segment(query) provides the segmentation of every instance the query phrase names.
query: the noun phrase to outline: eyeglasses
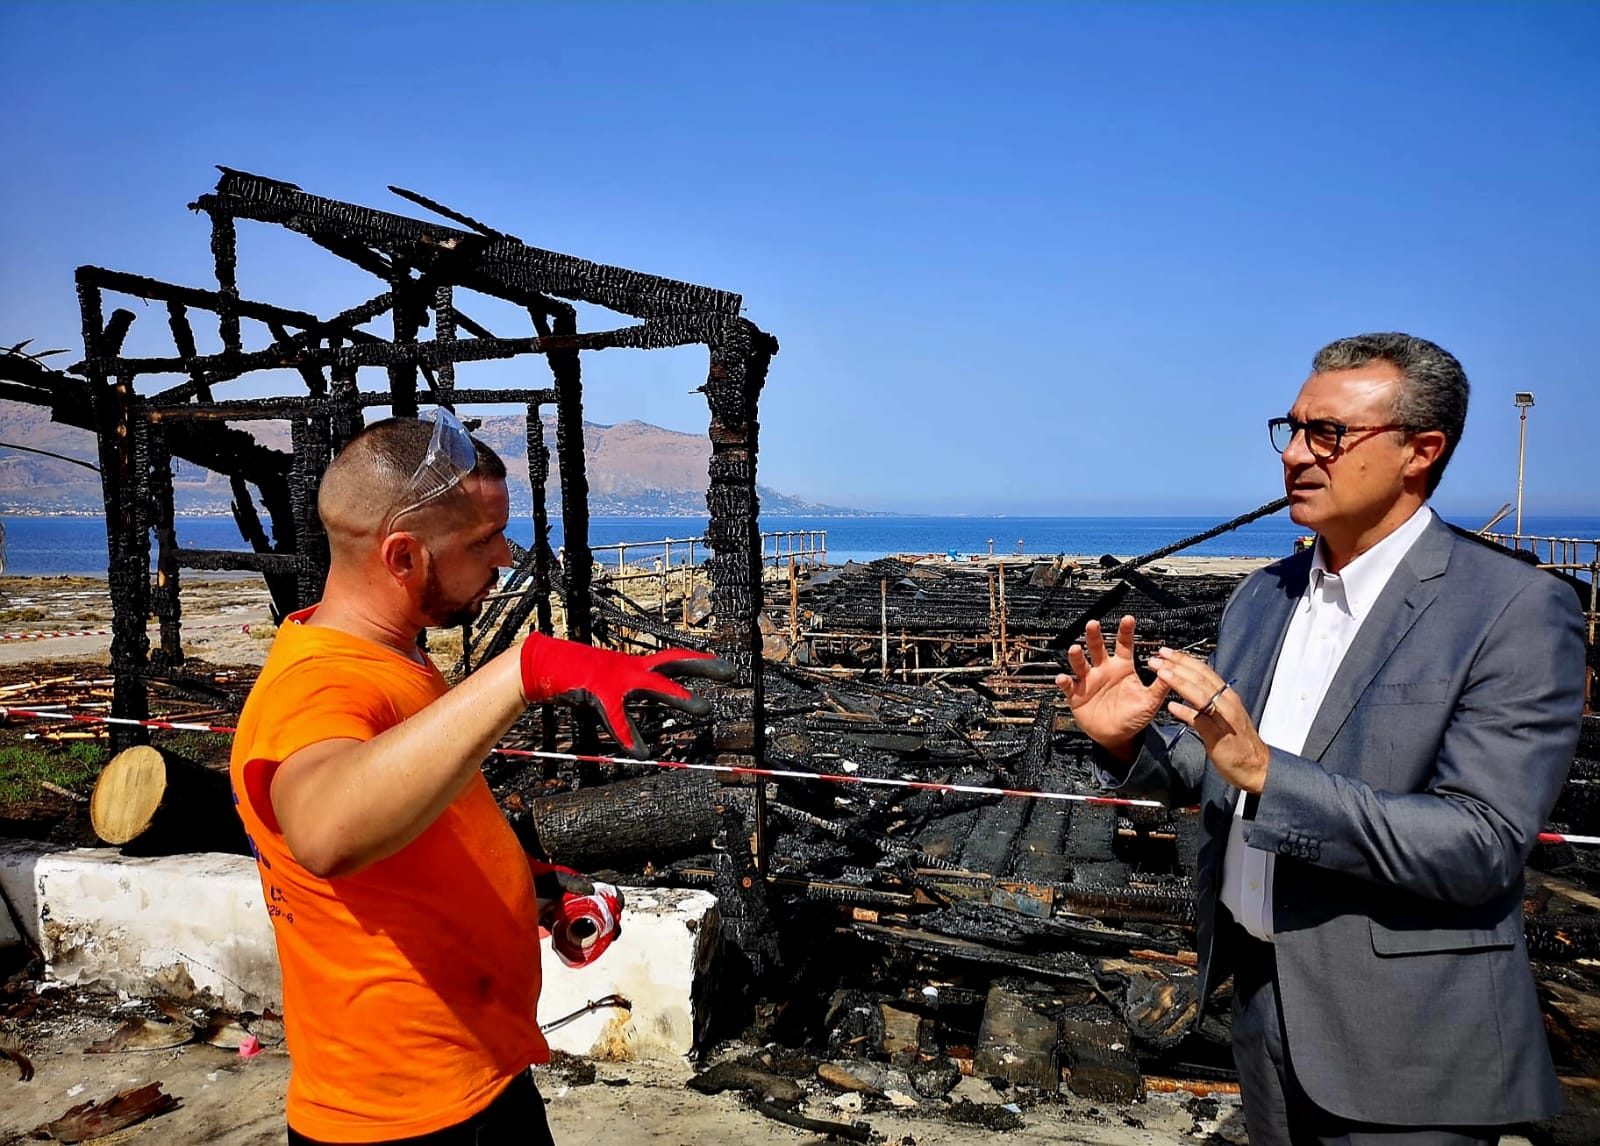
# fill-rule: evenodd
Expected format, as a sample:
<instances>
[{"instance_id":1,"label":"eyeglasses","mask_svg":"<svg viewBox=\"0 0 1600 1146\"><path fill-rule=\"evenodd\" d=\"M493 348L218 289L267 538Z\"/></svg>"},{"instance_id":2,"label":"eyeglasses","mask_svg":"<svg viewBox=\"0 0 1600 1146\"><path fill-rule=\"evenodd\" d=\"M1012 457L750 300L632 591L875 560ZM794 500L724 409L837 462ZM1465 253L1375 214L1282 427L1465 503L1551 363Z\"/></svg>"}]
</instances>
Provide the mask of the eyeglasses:
<instances>
[{"instance_id":1,"label":"eyeglasses","mask_svg":"<svg viewBox=\"0 0 1600 1146\"><path fill-rule=\"evenodd\" d=\"M384 533L389 532L395 520L446 494L457 486L476 467L477 451L472 439L458 418L447 409L438 406L422 419L433 421L433 430L427 454L409 479L407 490L415 499L389 515L384 526Z\"/></svg>"},{"instance_id":2,"label":"eyeglasses","mask_svg":"<svg viewBox=\"0 0 1600 1146\"><path fill-rule=\"evenodd\" d=\"M1304 431L1307 447L1314 457L1320 460L1330 460L1342 451L1347 433L1362 433L1367 436L1386 431L1410 431L1415 428L1405 424L1361 425L1349 425L1330 419L1314 419L1302 421L1289 417L1277 417L1268 420L1269 436L1274 449L1281 454L1290 447L1296 434Z\"/></svg>"}]
</instances>

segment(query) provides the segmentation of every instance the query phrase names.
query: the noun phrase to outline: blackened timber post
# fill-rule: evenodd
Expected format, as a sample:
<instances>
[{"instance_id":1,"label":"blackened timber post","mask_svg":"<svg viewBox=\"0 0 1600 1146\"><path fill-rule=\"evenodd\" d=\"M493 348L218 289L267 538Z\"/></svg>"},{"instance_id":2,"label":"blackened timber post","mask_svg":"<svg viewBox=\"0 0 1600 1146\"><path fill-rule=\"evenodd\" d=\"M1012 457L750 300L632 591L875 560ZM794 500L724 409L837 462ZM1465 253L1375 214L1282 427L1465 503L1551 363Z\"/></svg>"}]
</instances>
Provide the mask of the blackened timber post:
<instances>
[{"instance_id":1,"label":"blackened timber post","mask_svg":"<svg viewBox=\"0 0 1600 1146\"><path fill-rule=\"evenodd\" d=\"M321 401L311 404L290 419L293 462L290 477L290 494L294 515L295 552L302 559L296 586L298 607L305 608L320 600L331 560L328 542L317 508L317 497L322 477L330 461L328 413Z\"/></svg>"},{"instance_id":2,"label":"blackened timber post","mask_svg":"<svg viewBox=\"0 0 1600 1146\"><path fill-rule=\"evenodd\" d=\"M453 287L445 282L435 287L433 300L434 314L434 336L436 341L453 342L457 337L457 320L453 302ZM437 379L439 388L446 393L440 394L440 401L453 406L447 395L455 387L455 363L447 359L439 364Z\"/></svg>"},{"instance_id":3,"label":"blackened timber post","mask_svg":"<svg viewBox=\"0 0 1600 1146\"><path fill-rule=\"evenodd\" d=\"M141 519L131 423L132 387L129 378L108 379L103 362L117 354L133 315L120 309L106 325L100 291L90 282L84 267L78 269L77 284L85 352L85 370L94 403L95 425L106 518L108 555L108 586L112 607L111 663L113 678L112 716L140 721L149 715L143 674L147 664L148 640L145 629L148 593L148 549L144 550L142 566L138 557ZM148 739L143 729L127 725L113 725L110 733L112 746L118 750Z\"/></svg>"},{"instance_id":4,"label":"blackened timber post","mask_svg":"<svg viewBox=\"0 0 1600 1146\"><path fill-rule=\"evenodd\" d=\"M352 366L336 366L331 371L330 406L330 453L335 456L362 430L364 423L358 396L357 369ZM339 340L330 336L329 347L336 347Z\"/></svg>"},{"instance_id":5,"label":"blackened timber post","mask_svg":"<svg viewBox=\"0 0 1600 1146\"><path fill-rule=\"evenodd\" d=\"M183 304L176 300L169 300L167 304L169 319L169 327L178 356L185 360L192 360L198 356L192 327L187 316L187 311ZM191 379L199 401L209 403L212 399L211 389L204 371L191 370Z\"/></svg>"},{"instance_id":6,"label":"blackened timber post","mask_svg":"<svg viewBox=\"0 0 1600 1146\"><path fill-rule=\"evenodd\" d=\"M592 644L592 591L593 557L589 539L588 485L586 467L580 356L578 350L560 350L547 355L557 397L556 433L557 455L561 478L564 559L562 570L565 584L566 638L586 644ZM593 753L599 747L597 718L583 706L572 712L577 753ZM576 311L570 307L555 308L553 330L556 335L576 334ZM587 764L579 770L586 783L599 778L596 766Z\"/></svg>"},{"instance_id":7,"label":"blackened timber post","mask_svg":"<svg viewBox=\"0 0 1600 1146\"><path fill-rule=\"evenodd\" d=\"M236 272L236 229L233 217L219 210L212 209L209 213L212 225L211 244L215 272L220 297L218 301L219 333L226 352L234 354L242 353L240 322L237 306L239 299Z\"/></svg>"},{"instance_id":8,"label":"blackened timber post","mask_svg":"<svg viewBox=\"0 0 1600 1146\"><path fill-rule=\"evenodd\" d=\"M158 667L168 672L182 666L180 572L178 559L171 457L162 423L140 418L135 424L145 443L149 507L156 540L156 578L152 593L152 605L159 622L160 647L157 656Z\"/></svg>"},{"instance_id":9,"label":"blackened timber post","mask_svg":"<svg viewBox=\"0 0 1600 1146\"><path fill-rule=\"evenodd\" d=\"M392 317L393 325L393 342L398 346L416 342L421 323L412 288L414 284L406 267L396 261L391 286L393 297ZM418 412L416 392L417 380L417 367L414 360L390 363L387 367L392 400L391 409L394 415L400 417L416 417Z\"/></svg>"},{"instance_id":10,"label":"blackened timber post","mask_svg":"<svg viewBox=\"0 0 1600 1146\"><path fill-rule=\"evenodd\" d=\"M777 341L745 320L737 319L715 326L709 340L710 364L705 391L710 409L710 444L707 542L713 552L709 564L714 621L712 643L719 655L735 663L740 684L750 689L750 716L718 707L712 733L718 763L763 762L765 728L760 629L762 559L756 474L758 443L757 403ZM719 853L716 889L725 906L728 932L759 974L775 966L780 956L765 893L765 880L769 843L766 826L764 788L758 781L737 792L728 791L724 801L725 851Z\"/></svg>"},{"instance_id":11,"label":"blackened timber post","mask_svg":"<svg viewBox=\"0 0 1600 1146\"><path fill-rule=\"evenodd\" d=\"M557 391L556 437L557 459L561 477L564 561L563 574L565 584L568 639L592 644L591 595L593 556L589 543L588 486L586 468L580 365L577 351L564 351L548 355ZM575 316L567 320L558 316L556 330L569 326L575 330Z\"/></svg>"},{"instance_id":12,"label":"blackened timber post","mask_svg":"<svg viewBox=\"0 0 1600 1146\"><path fill-rule=\"evenodd\" d=\"M534 565L533 572L533 590L537 631L548 636L554 634L550 600L551 580L547 487L549 471L549 451L545 441L541 402L528 403L525 428L532 509ZM556 742L557 718L553 705L544 705L541 709L541 743L545 750L553 750Z\"/></svg>"}]
</instances>

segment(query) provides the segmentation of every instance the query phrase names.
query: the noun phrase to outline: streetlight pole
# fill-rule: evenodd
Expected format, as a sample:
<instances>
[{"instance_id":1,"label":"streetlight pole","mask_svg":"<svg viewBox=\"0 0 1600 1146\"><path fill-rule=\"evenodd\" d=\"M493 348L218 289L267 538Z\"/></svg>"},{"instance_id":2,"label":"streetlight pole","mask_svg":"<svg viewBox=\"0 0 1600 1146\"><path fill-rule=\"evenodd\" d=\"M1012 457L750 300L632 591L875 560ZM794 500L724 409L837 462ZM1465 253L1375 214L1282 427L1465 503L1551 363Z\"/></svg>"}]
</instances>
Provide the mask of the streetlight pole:
<instances>
[{"instance_id":1,"label":"streetlight pole","mask_svg":"<svg viewBox=\"0 0 1600 1146\"><path fill-rule=\"evenodd\" d=\"M1514 403L1520 412L1516 522L1515 532L1519 538L1522 533L1523 483L1526 434L1527 408L1534 406L1534 395L1530 392L1515 392Z\"/></svg>"}]
</instances>

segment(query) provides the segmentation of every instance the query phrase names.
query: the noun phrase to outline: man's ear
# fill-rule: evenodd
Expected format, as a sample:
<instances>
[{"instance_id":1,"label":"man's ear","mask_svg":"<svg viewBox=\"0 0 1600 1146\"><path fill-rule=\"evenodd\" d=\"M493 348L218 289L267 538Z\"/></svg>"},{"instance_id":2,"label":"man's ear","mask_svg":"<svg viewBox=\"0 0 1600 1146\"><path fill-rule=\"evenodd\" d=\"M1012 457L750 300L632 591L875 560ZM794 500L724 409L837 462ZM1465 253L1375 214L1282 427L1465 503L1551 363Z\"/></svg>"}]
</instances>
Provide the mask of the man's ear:
<instances>
[{"instance_id":1,"label":"man's ear","mask_svg":"<svg viewBox=\"0 0 1600 1146\"><path fill-rule=\"evenodd\" d=\"M1423 478L1427 471L1438 465L1447 444L1447 435L1442 430L1426 430L1411 433L1408 443L1412 449L1411 455L1404 464L1404 472L1408 477Z\"/></svg>"},{"instance_id":2,"label":"man's ear","mask_svg":"<svg viewBox=\"0 0 1600 1146\"><path fill-rule=\"evenodd\" d=\"M394 580L401 584L410 584L426 575L427 550L417 535L402 531L388 534L380 544L379 555L385 569Z\"/></svg>"}]
</instances>

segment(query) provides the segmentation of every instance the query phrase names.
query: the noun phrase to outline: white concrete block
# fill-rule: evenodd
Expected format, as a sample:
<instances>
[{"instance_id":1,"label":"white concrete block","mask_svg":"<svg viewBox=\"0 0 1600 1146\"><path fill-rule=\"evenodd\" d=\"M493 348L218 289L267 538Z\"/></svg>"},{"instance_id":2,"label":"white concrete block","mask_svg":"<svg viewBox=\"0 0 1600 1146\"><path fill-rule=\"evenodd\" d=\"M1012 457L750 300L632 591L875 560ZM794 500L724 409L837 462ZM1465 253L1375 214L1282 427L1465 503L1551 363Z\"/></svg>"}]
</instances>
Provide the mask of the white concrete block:
<instances>
[{"instance_id":1,"label":"white concrete block","mask_svg":"<svg viewBox=\"0 0 1600 1146\"><path fill-rule=\"evenodd\" d=\"M12 918L12 911L0 904L0 954L4 954L22 945L23 940ZM0 886L0 894L3 894L3 886Z\"/></svg>"},{"instance_id":2,"label":"white concrete block","mask_svg":"<svg viewBox=\"0 0 1600 1146\"><path fill-rule=\"evenodd\" d=\"M29 941L37 946L39 940L39 928L36 874L39 858L66 850L57 845L34 841L7 841L0 841L0 894L4 895L10 906L7 917L14 911L22 923Z\"/></svg>"},{"instance_id":3,"label":"white concrete block","mask_svg":"<svg viewBox=\"0 0 1600 1146\"><path fill-rule=\"evenodd\" d=\"M256 1011L281 1007L281 983L274 939L253 858L209 852L150 858L125 857L114 849L76 849L39 857L35 871L41 946L50 976L65 983L100 982L133 995L159 995L237 1010Z\"/></svg>"},{"instance_id":4,"label":"white concrete block","mask_svg":"<svg viewBox=\"0 0 1600 1146\"><path fill-rule=\"evenodd\" d=\"M274 938L254 861L247 857L206 853L154 858L127 858L114 849L65 849L21 841L0 843L0 886L45 954L49 976L69 984L100 982L138 997L163 996L246 1011L281 1010L281 981ZM623 933L596 962L585 968L566 968L542 941L540 1022L548 1024L612 993L630 1000L632 1009L605 1007L576 1017L546 1034L553 1049L609 1060L673 1059L691 1052L709 1017L710 963L716 951L719 926L715 897L701 890L624 888Z\"/></svg>"},{"instance_id":5,"label":"white concrete block","mask_svg":"<svg viewBox=\"0 0 1600 1146\"><path fill-rule=\"evenodd\" d=\"M670 1059L689 1054L709 1017L712 961L720 925L715 897L704 890L623 888L625 904L620 936L592 965L569 969L551 952L548 939L541 942L543 979L539 1010L540 1024L547 1025L609 994L618 994L632 1002L632 1010L609 1007L584 1014L545 1034L552 1049L607 1060Z\"/></svg>"}]
</instances>

